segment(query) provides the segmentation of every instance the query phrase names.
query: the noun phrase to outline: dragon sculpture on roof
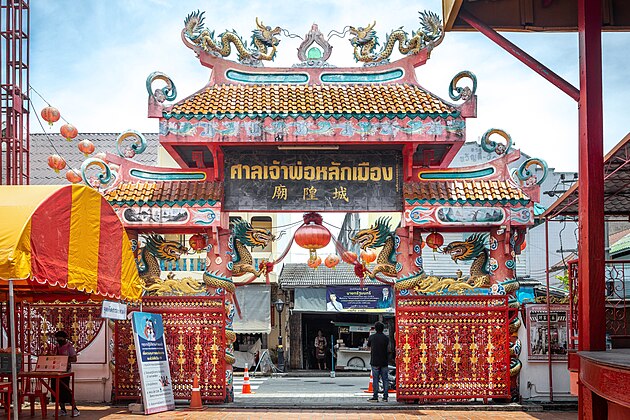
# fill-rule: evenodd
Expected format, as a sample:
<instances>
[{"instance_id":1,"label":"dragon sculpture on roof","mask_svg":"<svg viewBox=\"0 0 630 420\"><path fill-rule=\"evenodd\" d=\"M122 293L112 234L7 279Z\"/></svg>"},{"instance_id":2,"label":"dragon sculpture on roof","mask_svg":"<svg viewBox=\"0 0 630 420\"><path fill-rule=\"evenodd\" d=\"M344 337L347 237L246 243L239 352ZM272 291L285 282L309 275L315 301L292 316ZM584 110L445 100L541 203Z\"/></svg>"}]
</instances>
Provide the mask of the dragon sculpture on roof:
<instances>
[{"instance_id":1,"label":"dragon sculpture on roof","mask_svg":"<svg viewBox=\"0 0 630 420\"><path fill-rule=\"evenodd\" d=\"M394 45L398 42L398 49L403 55L416 54L425 48L437 45L443 36L443 29L441 20L437 14L429 11L419 12L420 28L409 37L402 27L393 31L387 35L383 49L377 54L375 50L379 44L378 38L374 29L376 22L371 24L366 27L349 27L350 33L355 36L349 40L354 48L354 56L356 60L369 64L376 64L389 61L388 60L394 50Z\"/></svg>"},{"instance_id":2,"label":"dragon sculpture on roof","mask_svg":"<svg viewBox=\"0 0 630 420\"><path fill-rule=\"evenodd\" d=\"M257 29L253 31L250 49L247 44L234 30L224 32L215 39L214 31L208 31L204 26L204 12L198 11L189 14L184 21L184 28L182 31L182 38L185 44L192 48L196 46L211 54L222 57L227 57L232 53L231 44L233 44L238 53L238 59L240 63L255 66L260 66L263 60L272 61L276 54L276 48L280 41L276 36L281 33L281 28L266 26L256 18Z\"/></svg>"},{"instance_id":3,"label":"dragon sculpture on roof","mask_svg":"<svg viewBox=\"0 0 630 420\"><path fill-rule=\"evenodd\" d=\"M242 219L236 221L233 226L232 233L233 261L232 276L237 277L245 274L250 273L257 277L265 273L266 267L266 261L263 261L257 270L253 265L254 261L247 247L259 247L263 248L276 238L267 229L255 228L248 222Z\"/></svg>"}]
</instances>

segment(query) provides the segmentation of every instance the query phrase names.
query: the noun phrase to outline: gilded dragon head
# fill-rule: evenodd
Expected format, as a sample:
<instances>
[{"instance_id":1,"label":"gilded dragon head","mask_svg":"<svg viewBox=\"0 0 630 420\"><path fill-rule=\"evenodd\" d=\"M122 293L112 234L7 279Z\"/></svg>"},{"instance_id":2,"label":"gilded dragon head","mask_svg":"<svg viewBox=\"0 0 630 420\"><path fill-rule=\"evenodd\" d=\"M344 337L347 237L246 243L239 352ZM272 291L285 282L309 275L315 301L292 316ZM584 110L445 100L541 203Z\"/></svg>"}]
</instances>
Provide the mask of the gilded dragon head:
<instances>
[{"instance_id":1,"label":"gilded dragon head","mask_svg":"<svg viewBox=\"0 0 630 420\"><path fill-rule=\"evenodd\" d=\"M361 249L376 248L383 246L388 236L392 234L390 230L390 223L391 217L380 217L370 228L361 230L353 237L351 239L353 243L358 243Z\"/></svg>"},{"instance_id":2,"label":"gilded dragon head","mask_svg":"<svg viewBox=\"0 0 630 420\"><path fill-rule=\"evenodd\" d=\"M487 234L482 234L476 233L467 238L465 241L455 241L450 243L444 248L443 252L450 255L454 262L461 261L472 260L478 257L482 253L486 251L485 245L487 238Z\"/></svg>"},{"instance_id":3,"label":"gilded dragon head","mask_svg":"<svg viewBox=\"0 0 630 420\"><path fill-rule=\"evenodd\" d=\"M173 261L177 260L184 254L188 252L188 248L175 241L166 240L160 235L150 235L145 238L145 250L152 254L157 258L164 260Z\"/></svg>"},{"instance_id":4,"label":"gilded dragon head","mask_svg":"<svg viewBox=\"0 0 630 420\"><path fill-rule=\"evenodd\" d=\"M356 28L352 26L349 26L349 30L352 35L356 35L349 40L353 46L358 47L362 46L372 41L376 41L377 39L375 30L373 29L377 21L375 21L364 28L360 27Z\"/></svg>"},{"instance_id":5,"label":"gilded dragon head","mask_svg":"<svg viewBox=\"0 0 630 420\"><path fill-rule=\"evenodd\" d=\"M251 224L245 220L239 219L234 224L232 230L235 239L240 241L243 244L247 246L258 247L266 247L271 241L275 240L275 236L268 230L259 228L253 228Z\"/></svg>"},{"instance_id":6,"label":"gilded dragon head","mask_svg":"<svg viewBox=\"0 0 630 420\"><path fill-rule=\"evenodd\" d=\"M282 29L278 26L272 29L270 26L266 26L256 18L257 29L253 30L252 41L258 40L268 47L274 47L278 45L280 41L275 35L280 35Z\"/></svg>"}]
</instances>

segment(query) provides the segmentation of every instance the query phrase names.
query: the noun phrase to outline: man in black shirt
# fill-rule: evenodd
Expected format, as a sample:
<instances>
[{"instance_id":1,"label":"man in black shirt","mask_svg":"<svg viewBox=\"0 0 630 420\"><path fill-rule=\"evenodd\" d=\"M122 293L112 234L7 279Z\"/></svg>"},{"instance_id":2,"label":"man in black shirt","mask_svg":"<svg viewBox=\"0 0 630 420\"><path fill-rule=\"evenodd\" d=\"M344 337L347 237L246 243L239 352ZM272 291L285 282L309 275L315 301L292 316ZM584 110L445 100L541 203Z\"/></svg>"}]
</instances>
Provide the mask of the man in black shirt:
<instances>
[{"instance_id":1,"label":"man in black shirt","mask_svg":"<svg viewBox=\"0 0 630 420\"><path fill-rule=\"evenodd\" d=\"M372 371L373 381L373 396L367 401L374 402L378 402L379 378L382 378L383 388L383 401L388 402L388 358L387 351L389 342L389 338L383 333L384 329L384 324L376 321L375 326L376 333L369 337L367 345L371 351L371 358L370 362Z\"/></svg>"}]
</instances>

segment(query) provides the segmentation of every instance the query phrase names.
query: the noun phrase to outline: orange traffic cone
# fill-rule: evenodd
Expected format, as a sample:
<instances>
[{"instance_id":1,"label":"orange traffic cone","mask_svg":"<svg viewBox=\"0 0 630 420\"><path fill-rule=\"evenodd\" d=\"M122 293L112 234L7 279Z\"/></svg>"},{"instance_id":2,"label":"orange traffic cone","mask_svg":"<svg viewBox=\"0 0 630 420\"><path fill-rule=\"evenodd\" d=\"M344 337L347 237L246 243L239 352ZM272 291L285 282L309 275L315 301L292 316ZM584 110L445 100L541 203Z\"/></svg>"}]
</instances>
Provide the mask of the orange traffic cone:
<instances>
[{"instance_id":1,"label":"orange traffic cone","mask_svg":"<svg viewBox=\"0 0 630 420\"><path fill-rule=\"evenodd\" d=\"M252 394L251 387L251 383L250 385L249 378L248 366L246 363L244 373L244 378L241 395L242 394Z\"/></svg>"},{"instance_id":2,"label":"orange traffic cone","mask_svg":"<svg viewBox=\"0 0 630 420\"><path fill-rule=\"evenodd\" d=\"M197 375L195 373L193 376L193 382L192 393L190 403L190 409L202 409L203 407L200 390L198 379Z\"/></svg>"},{"instance_id":3,"label":"orange traffic cone","mask_svg":"<svg viewBox=\"0 0 630 420\"><path fill-rule=\"evenodd\" d=\"M367 390L364 390L365 393L368 393L373 394L373 377L371 369L370 372L369 386Z\"/></svg>"}]
</instances>

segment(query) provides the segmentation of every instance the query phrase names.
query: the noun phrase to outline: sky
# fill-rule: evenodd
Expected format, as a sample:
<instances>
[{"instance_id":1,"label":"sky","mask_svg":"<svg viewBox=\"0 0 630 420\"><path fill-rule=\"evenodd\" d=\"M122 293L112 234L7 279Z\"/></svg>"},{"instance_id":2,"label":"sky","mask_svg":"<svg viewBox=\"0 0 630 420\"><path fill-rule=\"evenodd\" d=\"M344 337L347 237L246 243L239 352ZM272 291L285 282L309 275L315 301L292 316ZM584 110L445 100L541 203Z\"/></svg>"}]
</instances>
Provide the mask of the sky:
<instances>
[{"instance_id":1,"label":"sky","mask_svg":"<svg viewBox=\"0 0 630 420\"><path fill-rule=\"evenodd\" d=\"M150 132L158 132L158 120L147 118L147 92L144 81L151 72L160 71L169 75L177 87L178 101L201 89L208 81L211 70L200 65L194 53L182 43L180 34L186 14L198 10L205 11L205 26L218 34L227 29L235 29L244 39L249 39L257 17L271 27L279 26L302 37L315 22L325 35L333 29L340 32L345 25L364 26L376 20L375 30L381 40L387 33L402 26L408 32L418 29L418 11L430 10L442 15L440 0L405 1L237 1L98 0L31 1L31 21L30 84L73 125L82 133L105 132L119 133L128 129ZM563 171L577 171L578 157L577 135L578 115L576 102L479 33L447 33L442 43L432 52L430 60L416 71L419 84L448 101L448 86L453 76L462 70L472 71L478 78L478 118L467 120L467 141L477 141L489 128L502 128L511 135L516 147L529 155L545 159L550 167ZM630 92L625 74L630 65L627 49L630 44L630 33L604 33L603 38L604 151L608 151L630 131L626 102ZM504 34L508 38L576 87L578 83L578 42L576 33ZM288 67L298 62L296 50L301 40L282 36L275 62L265 62L265 67ZM349 39L331 38L334 51L328 62L339 67L356 65ZM47 104L35 95L31 95L34 109L38 113ZM34 115L31 119L31 132L43 132Z\"/></svg>"}]
</instances>

